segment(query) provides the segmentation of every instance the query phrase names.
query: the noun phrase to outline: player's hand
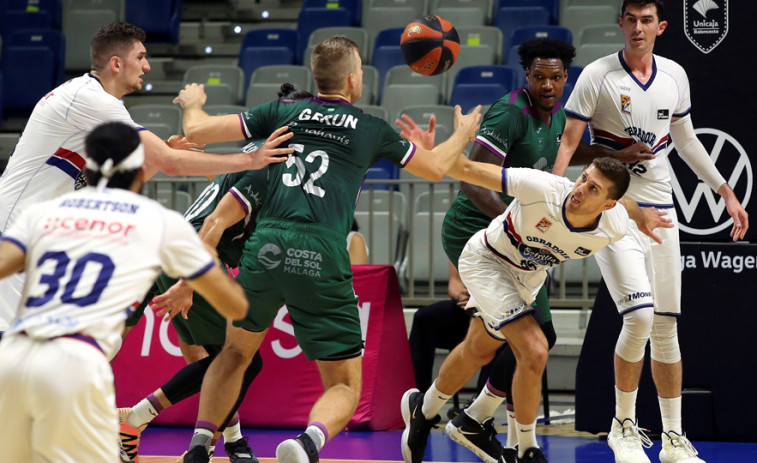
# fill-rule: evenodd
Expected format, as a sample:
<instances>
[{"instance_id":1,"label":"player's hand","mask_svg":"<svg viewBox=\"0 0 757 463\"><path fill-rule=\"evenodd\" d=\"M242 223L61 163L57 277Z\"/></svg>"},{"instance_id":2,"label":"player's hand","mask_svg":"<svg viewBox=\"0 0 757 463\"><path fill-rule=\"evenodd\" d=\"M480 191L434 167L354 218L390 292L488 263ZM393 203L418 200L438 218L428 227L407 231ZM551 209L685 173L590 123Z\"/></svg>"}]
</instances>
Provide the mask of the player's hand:
<instances>
[{"instance_id":1,"label":"player's hand","mask_svg":"<svg viewBox=\"0 0 757 463\"><path fill-rule=\"evenodd\" d=\"M467 114L463 115L460 105L456 105L455 108L454 118L455 128L463 133L469 141L475 140L475 137L478 130L479 123L482 117L481 112L481 105L477 106Z\"/></svg>"},{"instance_id":2,"label":"player's hand","mask_svg":"<svg viewBox=\"0 0 757 463\"><path fill-rule=\"evenodd\" d=\"M165 320L170 320L180 313L182 314L183 318L187 319L189 310L192 306L193 289L186 282L180 280L164 293L154 297L151 304L154 310L159 310L155 313L159 317L165 316Z\"/></svg>"},{"instance_id":3,"label":"player's hand","mask_svg":"<svg viewBox=\"0 0 757 463\"><path fill-rule=\"evenodd\" d=\"M183 150L192 149L199 150L205 147L205 144L191 143L186 137L182 135L173 135L167 140L164 141L169 147L174 149Z\"/></svg>"},{"instance_id":4,"label":"player's hand","mask_svg":"<svg viewBox=\"0 0 757 463\"><path fill-rule=\"evenodd\" d=\"M651 149L646 144L639 142L633 144L614 153L614 157L620 162L629 163L654 159L655 157Z\"/></svg>"},{"instance_id":5,"label":"player's hand","mask_svg":"<svg viewBox=\"0 0 757 463\"><path fill-rule=\"evenodd\" d=\"M189 107L202 107L206 104L207 96L204 90L204 84L199 84L194 83L185 85L185 88L180 91L178 96L173 101L174 104L179 104L183 109L187 109Z\"/></svg>"},{"instance_id":6,"label":"player's hand","mask_svg":"<svg viewBox=\"0 0 757 463\"><path fill-rule=\"evenodd\" d=\"M394 122L401 128L401 136L409 140L415 144L427 150L433 149L435 142L435 128L436 120L435 115L432 114L429 119L429 128L426 130L421 129L410 116L406 114L402 114L400 119L398 119Z\"/></svg>"},{"instance_id":7,"label":"player's hand","mask_svg":"<svg viewBox=\"0 0 757 463\"><path fill-rule=\"evenodd\" d=\"M643 207L641 210L641 219L636 221L638 227L641 232L650 237L657 243L662 244L662 239L653 231L657 228L672 228L674 225L671 219L667 216L667 212L653 207Z\"/></svg>"},{"instance_id":8,"label":"player's hand","mask_svg":"<svg viewBox=\"0 0 757 463\"><path fill-rule=\"evenodd\" d=\"M726 198L726 208L734 223L730 235L733 241L743 239L749 227L748 220L748 214L735 196L734 194Z\"/></svg>"},{"instance_id":9,"label":"player's hand","mask_svg":"<svg viewBox=\"0 0 757 463\"><path fill-rule=\"evenodd\" d=\"M294 134L293 132L283 133L289 130L288 125L277 129L270 135L259 149L250 153L250 169L255 170L261 169L272 163L278 163L286 161L289 155L295 152L291 147L279 147L280 144L292 138Z\"/></svg>"}]
</instances>

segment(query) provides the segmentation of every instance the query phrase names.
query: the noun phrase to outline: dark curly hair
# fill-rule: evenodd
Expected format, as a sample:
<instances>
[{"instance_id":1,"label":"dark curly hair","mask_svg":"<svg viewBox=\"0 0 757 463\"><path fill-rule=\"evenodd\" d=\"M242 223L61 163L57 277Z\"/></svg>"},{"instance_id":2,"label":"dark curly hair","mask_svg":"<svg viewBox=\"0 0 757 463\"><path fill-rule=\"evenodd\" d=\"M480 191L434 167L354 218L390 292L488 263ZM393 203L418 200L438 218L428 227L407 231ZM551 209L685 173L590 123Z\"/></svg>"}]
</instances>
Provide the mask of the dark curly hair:
<instances>
[{"instance_id":1,"label":"dark curly hair","mask_svg":"<svg viewBox=\"0 0 757 463\"><path fill-rule=\"evenodd\" d=\"M568 68L576 54L575 48L569 43L563 41L546 38L544 39L535 39L524 42L520 45L518 52L521 59L520 64L525 69L530 69L535 58L548 59L561 59L564 69Z\"/></svg>"}]
</instances>

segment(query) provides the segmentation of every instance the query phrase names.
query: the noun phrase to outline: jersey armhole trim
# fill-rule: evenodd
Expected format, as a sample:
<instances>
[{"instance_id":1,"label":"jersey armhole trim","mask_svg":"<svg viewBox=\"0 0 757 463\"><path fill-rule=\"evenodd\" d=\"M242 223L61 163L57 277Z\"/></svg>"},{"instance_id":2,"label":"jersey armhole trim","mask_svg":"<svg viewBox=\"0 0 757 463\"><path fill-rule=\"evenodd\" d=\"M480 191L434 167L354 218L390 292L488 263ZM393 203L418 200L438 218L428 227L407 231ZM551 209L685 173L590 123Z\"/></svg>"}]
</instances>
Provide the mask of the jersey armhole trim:
<instances>
[{"instance_id":1,"label":"jersey armhole trim","mask_svg":"<svg viewBox=\"0 0 757 463\"><path fill-rule=\"evenodd\" d=\"M591 121L591 118L589 117L584 116L580 114L567 109L565 109L566 116L569 117L581 120L582 121L587 123Z\"/></svg>"},{"instance_id":2,"label":"jersey armhole trim","mask_svg":"<svg viewBox=\"0 0 757 463\"><path fill-rule=\"evenodd\" d=\"M504 160L506 157L506 153L493 144L482 135L477 135L475 141L475 142L479 144L491 152L499 157Z\"/></svg>"},{"instance_id":3,"label":"jersey armhole trim","mask_svg":"<svg viewBox=\"0 0 757 463\"><path fill-rule=\"evenodd\" d=\"M190 280L196 279L197 278L203 275L209 271L214 267L215 267L215 261L211 261L205 266L200 269L200 270L189 276L185 277L185 279Z\"/></svg>"},{"instance_id":4,"label":"jersey armhole trim","mask_svg":"<svg viewBox=\"0 0 757 463\"><path fill-rule=\"evenodd\" d=\"M0 236L0 241L6 241L10 243L12 243L19 247L24 253L25 254L27 253L27 249L25 245L20 241L12 237L8 236Z\"/></svg>"}]
</instances>

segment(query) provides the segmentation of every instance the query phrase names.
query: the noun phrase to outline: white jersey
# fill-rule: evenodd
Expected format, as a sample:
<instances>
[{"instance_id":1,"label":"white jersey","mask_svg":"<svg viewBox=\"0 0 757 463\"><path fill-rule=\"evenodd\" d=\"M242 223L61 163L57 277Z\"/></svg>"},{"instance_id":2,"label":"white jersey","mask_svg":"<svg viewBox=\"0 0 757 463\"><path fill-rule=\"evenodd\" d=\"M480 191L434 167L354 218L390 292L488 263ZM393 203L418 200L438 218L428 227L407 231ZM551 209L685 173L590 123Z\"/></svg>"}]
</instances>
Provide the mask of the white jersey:
<instances>
[{"instance_id":1,"label":"white jersey","mask_svg":"<svg viewBox=\"0 0 757 463\"><path fill-rule=\"evenodd\" d=\"M89 73L66 82L47 94L37 103L17 144L5 170L0 178L0 236L12 225L17 216L31 204L51 199L74 190L78 180L80 187L85 184L80 174L85 165L83 155L85 138L93 128L106 121L120 121L141 130L140 126L134 123L122 102L105 91L98 79ZM23 284L23 274L0 281L0 332L5 330L15 315Z\"/></svg>"},{"instance_id":2,"label":"white jersey","mask_svg":"<svg viewBox=\"0 0 757 463\"><path fill-rule=\"evenodd\" d=\"M32 339L47 339L70 335L92 338L108 356L114 354L127 316L138 306L161 271L175 278L196 278L213 267L214 261L205 249L192 226L177 212L166 210L156 202L127 190L107 189L99 193L92 186L53 200L38 203L27 208L1 238L19 245L26 253L26 279L18 316L6 334L10 336L22 331Z\"/></svg>"},{"instance_id":3,"label":"white jersey","mask_svg":"<svg viewBox=\"0 0 757 463\"><path fill-rule=\"evenodd\" d=\"M573 181L537 170L524 168L506 168L505 178L507 194L515 197L504 213L494 219L486 230L484 238L488 248L511 265L516 272L532 272L556 266L569 259L585 258L623 237L627 231L629 218L625 208L619 204L601 214L596 227L579 229L571 226L565 218L565 204L573 188Z\"/></svg>"},{"instance_id":4,"label":"white jersey","mask_svg":"<svg viewBox=\"0 0 757 463\"><path fill-rule=\"evenodd\" d=\"M614 149L621 149L636 142L642 142L649 146L656 156L651 161L642 161L627 165L632 179L626 195L643 205L673 207L669 168L666 158L670 141L670 126L672 119L688 116L691 107L688 77L683 68L673 61L656 55L653 56L653 71L648 83L642 84L632 73L620 52L597 60L585 67L578 80L565 108L567 115L589 122L593 142Z\"/></svg>"},{"instance_id":5,"label":"white jersey","mask_svg":"<svg viewBox=\"0 0 757 463\"><path fill-rule=\"evenodd\" d=\"M5 232L19 213L32 203L52 199L74 190L76 180L85 165L83 156L85 138L93 128L106 121L120 121L136 128L141 129L132 119L121 101L106 92L98 79L89 73L66 82L42 97L35 107L0 179L0 234Z\"/></svg>"}]
</instances>

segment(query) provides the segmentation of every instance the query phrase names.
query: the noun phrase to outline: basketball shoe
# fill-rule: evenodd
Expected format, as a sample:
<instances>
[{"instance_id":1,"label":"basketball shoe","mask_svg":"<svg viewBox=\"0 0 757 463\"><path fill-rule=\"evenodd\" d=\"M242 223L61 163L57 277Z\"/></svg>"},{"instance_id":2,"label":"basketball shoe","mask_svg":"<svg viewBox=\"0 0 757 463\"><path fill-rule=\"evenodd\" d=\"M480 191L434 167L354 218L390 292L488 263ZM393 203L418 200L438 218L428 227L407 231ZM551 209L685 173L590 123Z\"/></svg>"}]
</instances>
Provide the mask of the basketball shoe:
<instances>
[{"instance_id":1,"label":"basketball shoe","mask_svg":"<svg viewBox=\"0 0 757 463\"><path fill-rule=\"evenodd\" d=\"M401 447L403 458L406 463L420 463L423 458L429 435L432 429L442 418L438 415L430 419L426 419L422 412L422 407L424 395L417 389L413 388L405 392L401 400L401 411L405 426L402 436L401 443Z\"/></svg>"},{"instance_id":2,"label":"basketball shoe","mask_svg":"<svg viewBox=\"0 0 757 463\"><path fill-rule=\"evenodd\" d=\"M177 463L212 463L213 450L211 449L207 450L207 452L203 446L196 446L186 451L177 459Z\"/></svg>"},{"instance_id":3,"label":"basketball shoe","mask_svg":"<svg viewBox=\"0 0 757 463\"><path fill-rule=\"evenodd\" d=\"M644 447L648 448L652 446L652 442L643 431L638 428L636 423L629 418L624 419L622 422L616 418L613 418L611 430L608 436L608 443L615 455L615 463L651 463L643 449Z\"/></svg>"},{"instance_id":4,"label":"basketball shoe","mask_svg":"<svg viewBox=\"0 0 757 463\"><path fill-rule=\"evenodd\" d=\"M127 463L139 463L138 450L141 432L146 428L146 425L136 428L128 423L128 418L131 413L132 409L129 407L118 409L118 415L120 430L119 434L120 440L120 457L122 462Z\"/></svg>"},{"instance_id":5,"label":"basketball shoe","mask_svg":"<svg viewBox=\"0 0 757 463\"><path fill-rule=\"evenodd\" d=\"M276 456L278 463L318 463L319 459L317 447L309 435L302 433L294 439L288 439L279 444L276 450Z\"/></svg>"},{"instance_id":6,"label":"basketball shoe","mask_svg":"<svg viewBox=\"0 0 757 463\"><path fill-rule=\"evenodd\" d=\"M680 435L673 431L668 432L663 432L662 436L662 449L659 454L660 462L663 463L706 463L696 455L699 453L685 435Z\"/></svg>"},{"instance_id":7,"label":"basketball shoe","mask_svg":"<svg viewBox=\"0 0 757 463\"><path fill-rule=\"evenodd\" d=\"M493 425L493 417L488 419L481 423L468 415L467 411L463 410L455 418L448 422L445 428L445 433L455 442L470 450L486 463L497 463L499 462L503 447L496 437L497 433Z\"/></svg>"},{"instance_id":8,"label":"basketball shoe","mask_svg":"<svg viewBox=\"0 0 757 463\"><path fill-rule=\"evenodd\" d=\"M518 463L548 463L540 448L534 447L527 449L523 456L517 459Z\"/></svg>"},{"instance_id":9,"label":"basketball shoe","mask_svg":"<svg viewBox=\"0 0 757 463\"><path fill-rule=\"evenodd\" d=\"M258 459L254 454L246 438L242 438L234 442L224 443L224 447L231 463L258 463Z\"/></svg>"}]
</instances>

